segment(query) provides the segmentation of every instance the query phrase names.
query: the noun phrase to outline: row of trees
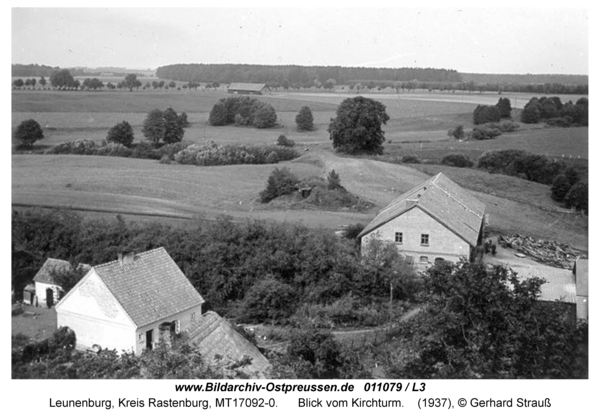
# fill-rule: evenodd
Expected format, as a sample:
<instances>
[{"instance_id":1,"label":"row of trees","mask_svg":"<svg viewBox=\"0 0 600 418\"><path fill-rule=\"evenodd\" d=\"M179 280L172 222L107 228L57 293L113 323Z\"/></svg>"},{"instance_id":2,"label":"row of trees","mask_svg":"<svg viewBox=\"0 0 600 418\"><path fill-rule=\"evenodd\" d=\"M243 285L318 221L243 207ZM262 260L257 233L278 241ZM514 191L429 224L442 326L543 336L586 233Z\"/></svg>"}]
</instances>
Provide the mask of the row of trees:
<instances>
[{"instance_id":1,"label":"row of trees","mask_svg":"<svg viewBox=\"0 0 600 418\"><path fill-rule=\"evenodd\" d=\"M483 124L493 122L499 122L503 118L510 118L511 116L512 108L510 103L510 99L506 98L500 98L497 104L492 106L486 105L478 105L475 109L473 113L473 121L475 125Z\"/></svg>"},{"instance_id":2,"label":"row of trees","mask_svg":"<svg viewBox=\"0 0 600 418\"><path fill-rule=\"evenodd\" d=\"M588 111L589 103L587 98L579 98L574 105L571 100L563 104L559 97L544 97L538 98L534 97L526 104L521 114L521 121L528 124L533 123L537 123L543 121L551 125L568 126L576 125L577 126L588 126Z\"/></svg>"}]
</instances>

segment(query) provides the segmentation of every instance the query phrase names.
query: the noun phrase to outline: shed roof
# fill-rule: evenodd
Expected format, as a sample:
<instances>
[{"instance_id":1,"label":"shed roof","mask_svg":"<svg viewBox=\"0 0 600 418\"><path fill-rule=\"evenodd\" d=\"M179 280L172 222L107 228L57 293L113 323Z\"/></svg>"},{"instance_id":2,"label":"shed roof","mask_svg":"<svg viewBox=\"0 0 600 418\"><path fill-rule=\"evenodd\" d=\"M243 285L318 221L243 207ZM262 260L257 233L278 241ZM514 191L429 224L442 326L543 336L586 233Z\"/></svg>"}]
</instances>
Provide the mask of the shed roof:
<instances>
[{"instance_id":1,"label":"shed roof","mask_svg":"<svg viewBox=\"0 0 600 418\"><path fill-rule=\"evenodd\" d=\"M203 303L203 299L164 248L159 248L134 255L133 260L127 263L122 263L118 260L93 267L93 269L137 326L140 327L163 319Z\"/></svg>"},{"instance_id":2,"label":"shed roof","mask_svg":"<svg viewBox=\"0 0 600 418\"><path fill-rule=\"evenodd\" d=\"M59 285L55 280L51 273L58 269L72 269L71 263L65 260L50 258L48 258L44 263L40 269L36 274L33 279L34 283L41 283L55 285ZM90 266L86 264L78 264L86 270L90 270Z\"/></svg>"},{"instance_id":3,"label":"shed roof","mask_svg":"<svg viewBox=\"0 0 600 418\"><path fill-rule=\"evenodd\" d=\"M248 91L261 92L265 87L266 89L266 84L252 83L232 83L228 86L228 90L235 90Z\"/></svg>"},{"instance_id":4,"label":"shed roof","mask_svg":"<svg viewBox=\"0 0 600 418\"><path fill-rule=\"evenodd\" d=\"M214 312L210 311L203 315L194 323L187 330L190 342L203 357L208 360L212 359L217 355L227 358L233 361L238 361L247 356L253 361L249 364L241 367L241 370L251 375L265 378L264 372L271 366L268 361L253 344L241 335L224 319Z\"/></svg>"},{"instance_id":5,"label":"shed roof","mask_svg":"<svg viewBox=\"0 0 600 418\"><path fill-rule=\"evenodd\" d=\"M485 210L485 205L448 178L442 172L420 184L397 198L381 211L377 215L364 229L358 236L361 237L376 229L416 206L463 239L472 246L476 246Z\"/></svg>"},{"instance_id":6,"label":"shed roof","mask_svg":"<svg viewBox=\"0 0 600 418\"><path fill-rule=\"evenodd\" d=\"M511 266L511 269L518 273L518 276L523 279L537 277L547 280L540 288L541 292L538 300L549 301L556 301L568 303L576 303L576 288L573 275L570 270L555 268L547 266L527 265L521 266Z\"/></svg>"}]
</instances>

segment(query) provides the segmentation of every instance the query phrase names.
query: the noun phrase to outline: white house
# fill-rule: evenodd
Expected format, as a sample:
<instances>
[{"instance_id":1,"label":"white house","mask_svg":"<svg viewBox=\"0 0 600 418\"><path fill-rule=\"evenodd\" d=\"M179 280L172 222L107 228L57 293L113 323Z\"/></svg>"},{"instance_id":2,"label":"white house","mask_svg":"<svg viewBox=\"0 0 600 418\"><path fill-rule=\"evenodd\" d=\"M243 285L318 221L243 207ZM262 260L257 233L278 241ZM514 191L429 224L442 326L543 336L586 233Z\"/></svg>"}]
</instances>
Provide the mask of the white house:
<instances>
[{"instance_id":1,"label":"white house","mask_svg":"<svg viewBox=\"0 0 600 418\"><path fill-rule=\"evenodd\" d=\"M38 305L51 307L54 306L62 294L63 290L61 286L56 282L52 273L53 271L71 269L72 267L68 261L52 258L48 258L36 274L33 279L35 287L35 297ZM30 299L28 304L35 304L34 299ZM90 266L81 264L85 269L89 269Z\"/></svg>"},{"instance_id":2,"label":"white house","mask_svg":"<svg viewBox=\"0 0 600 418\"><path fill-rule=\"evenodd\" d=\"M482 243L482 237L485 220L485 205L448 178L444 174L440 173L403 194L378 213L359 235L363 249L367 246L370 240L375 239L395 243L399 252L420 267L426 267L439 260L458 261L461 257L472 261L475 256L475 248Z\"/></svg>"},{"instance_id":3,"label":"white house","mask_svg":"<svg viewBox=\"0 0 600 418\"><path fill-rule=\"evenodd\" d=\"M96 347L129 351L140 354L147 349L152 349L160 341L161 335L166 336L187 328L202 314L203 299L163 247L138 254L119 254L119 259L111 262L93 267L78 283L56 306L58 327L66 326L72 329L76 334L78 348L87 349Z\"/></svg>"}]
</instances>

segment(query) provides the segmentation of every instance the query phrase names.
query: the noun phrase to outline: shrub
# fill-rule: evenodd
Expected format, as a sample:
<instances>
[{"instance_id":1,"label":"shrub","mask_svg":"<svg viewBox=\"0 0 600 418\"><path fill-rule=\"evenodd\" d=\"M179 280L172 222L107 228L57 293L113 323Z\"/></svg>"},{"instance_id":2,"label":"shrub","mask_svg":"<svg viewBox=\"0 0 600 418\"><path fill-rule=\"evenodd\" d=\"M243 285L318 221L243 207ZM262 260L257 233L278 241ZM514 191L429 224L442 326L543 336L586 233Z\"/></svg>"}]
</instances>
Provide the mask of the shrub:
<instances>
[{"instance_id":1,"label":"shrub","mask_svg":"<svg viewBox=\"0 0 600 418\"><path fill-rule=\"evenodd\" d=\"M129 157L132 155L133 151L129 148L119 143L111 143L97 148L94 155L109 156L124 157Z\"/></svg>"},{"instance_id":2,"label":"shrub","mask_svg":"<svg viewBox=\"0 0 600 418\"><path fill-rule=\"evenodd\" d=\"M272 171L268 179L266 189L260 192L260 199L262 203L267 203L278 197L290 194L297 190L297 186L300 180L286 167Z\"/></svg>"},{"instance_id":3,"label":"shrub","mask_svg":"<svg viewBox=\"0 0 600 418\"><path fill-rule=\"evenodd\" d=\"M222 126L227 125L227 111L225 105L220 101L214 105L209 115L209 124L213 126Z\"/></svg>"},{"instance_id":4,"label":"shrub","mask_svg":"<svg viewBox=\"0 0 600 418\"><path fill-rule=\"evenodd\" d=\"M559 117L553 118L546 120L546 124L550 126L563 127L569 127L573 124L573 119L569 116L565 116L563 117Z\"/></svg>"},{"instance_id":5,"label":"shrub","mask_svg":"<svg viewBox=\"0 0 600 418\"><path fill-rule=\"evenodd\" d=\"M496 137L501 135L503 133L499 129L495 128L491 128L486 126L477 126L472 129L471 136L470 134L471 139L479 140L483 140L492 139Z\"/></svg>"},{"instance_id":6,"label":"shrub","mask_svg":"<svg viewBox=\"0 0 600 418\"><path fill-rule=\"evenodd\" d=\"M311 131L314 127L314 120L313 115L311 109L307 106L300 107L301 108L296 116L295 120L297 127L297 131Z\"/></svg>"},{"instance_id":7,"label":"shrub","mask_svg":"<svg viewBox=\"0 0 600 418\"><path fill-rule=\"evenodd\" d=\"M252 123L255 127L260 129L269 128L275 126L277 121L277 115L272 105L265 103L258 102L255 109L253 113Z\"/></svg>"},{"instance_id":8,"label":"shrub","mask_svg":"<svg viewBox=\"0 0 600 418\"><path fill-rule=\"evenodd\" d=\"M85 139L81 139L75 141L59 144L51 148L44 153L47 154L65 154L88 155L95 155L97 151L98 146L93 140Z\"/></svg>"},{"instance_id":9,"label":"shrub","mask_svg":"<svg viewBox=\"0 0 600 418\"><path fill-rule=\"evenodd\" d=\"M522 150L503 150L499 151L487 151L482 154L478 160L478 167L493 173L496 172L500 173L505 172L509 165L515 161L516 159L523 158L527 155L527 152Z\"/></svg>"},{"instance_id":10,"label":"shrub","mask_svg":"<svg viewBox=\"0 0 600 418\"><path fill-rule=\"evenodd\" d=\"M348 226L345 230L344 238L351 239L353 240L357 238L360 233L365 227L366 226L360 223L356 223L358 224L352 224Z\"/></svg>"},{"instance_id":11,"label":"shrub","mask_svg":"<svg viewBox=\"0 0 600 418\"><path fill-rule=\"evenodd\" d=\"M26 147L30 147L37 141L44 138L43 131L39 123L33 119L29 119L21 122L18 126L15 132L15 137L19 142L21 146Z\"/></svg>"},{"instance_id":12,"label":"shrub","mask_svg":"<svg viewBox=\"0 0 600 418\"><path fill-rule=\"evenodd\" d=\"M501 121L503 122L495 123L490 123L483 125L486 127L500 130L502 133L509 132L514 132L520 127L519 124L511 121Z\"/></svg>"},{"instance_id":13,"label":"shrub","mask_svg":"<svg viewBox=\"0 0 600 418\"><path fill-rule=\"evenodd\" d=\"M499 122L501 117L500 115L500 111L497 106L478 105L474 111L473 116L473 121L475 125L477 125L492 122Z\"/></svg>"},{"instance_id":14,"label":"shrub","mask_svg":"<svg viewBox=\"0 0 600 418\"><path fill-rule=\"evenodd\" d=\"M133 150L131 156L132 158L149 159L158 160L162 157L159 152L153 143L146 142L142 142L135 145L132 149Z\"/></svg>"},{"instance_id":15,"label":"shrub","mask_svg":"<svg viewBox=\"0 0 600 418\"><path fill-rule=\"evenodd\" d=\"M122 122L117 124L110 128L107 134L106 141L110 143L114 143L123 145L129 147L133 143L134 139L134 134L133 130L131 126L126 120Z\"/></svg>"},{"instance_id":16,"label":"shrub","mask_svg":"<svg viewBox=\"0 0 600 418\"><path fill-rule=\"evenodd\" d=\"M500 98L497 103L496 106L499 110L501 119L502 118L510 118L511 116L512 109L509 98Z\"/></svg>"},{"instance_id":17,"label":"shrub","mask_svg":"<svg viewBox=\"0 0 600 418\"><path fill-rule=\"evenodd\" d=\"M472 167L474 164L469 158L466 154L448 154L441 159L441 164L450 166L459 167Z\"/></svg>"},{"instance_id":18,"label":"shrub","mask_svg":"<svg viewBox=\"0 0 600 418\"><path fill-rule=\"evenodd\" d=\"M421 163L421 161L417 156L413 155L404 155L403 157L402 155L401 161L402 163L411 164L417 164Z\"/></svg>"},{"instance_id":19,"label":"shrub","mask_svg":"<svg viewBox=\"0 0 600 418\"><path fill-rule=\"evenodd\" d=\"M587 212L588 208L588 184L584 182L578 182L570 188L564 199L565 204L578 210L582 210Z\"/></svg>"},{"instance_id":20,"label":"shrub","mask_svg":"<svg viewBox=\"0 0 600 418\"><path fill-rule=\"evenodd\" d=\"M553 199L559 202L563 201L563 200L571 188L571 184L567 176L563 172L554 178L551 189Z\"/></svg>"},{"instance_id":21,"label":"shrub","mask_svg":"<svg viewBox=\"0 0 600 418\"><path fill-rule=\"evenodd\" d=\"M295 309L297 298L294 288L275 279L272 275L268 275L266 278L258 282L247 291L242 303L242 320L262 322L266 320L276 321L289 318Z\"/></svg>"},{"instance_id":22,"label":"shrub","mask_svg":"<svg viewBox=\"0 0 600 418\"><path fill-rule=\"evenodd\" d=\"M279 146L289 147L291 148L295 146L295 142L293 140L289 139L284 135L280 135L277 140L277 143L275 143Z\"/></svg>"},{"instance_id":23,"label":"shrub","mask_svg":"<svg viewBox=\"0 0 600 418\"><path fill-rule=\"evenodd\" d=\"M454 138L458 140L463 138L465 137L465 133L463 125L459 125L454 128L449 130L448 132L448 136Z\"/></svg>"},{"instance_id":24,"label":"shrub","mask_svg":"<svg viewBox=\"0 0 600 418\"><path fill-rule=\"evenodd\" d=\"M330 190L342 189L341 182L339 174L334 171L336 170L332 170L332 171L328 173L327 180L327 188Z\"/></svg>"},{"instance_id":25,"label":"shrub","mask_svg":"<svg viewBox=\"0 0 600 418\"><path fill-rule=\"evenodd\" d=\"M291 148L278 146L248 146L226 145L218 145L213 141L209 141L204 145L200 145L194 144L182 149L173 156L174 161L183 164L191 164L205 166L242 164L265 164L288 160L298 157L298 152Z\"/></svg>"}]
</instances>

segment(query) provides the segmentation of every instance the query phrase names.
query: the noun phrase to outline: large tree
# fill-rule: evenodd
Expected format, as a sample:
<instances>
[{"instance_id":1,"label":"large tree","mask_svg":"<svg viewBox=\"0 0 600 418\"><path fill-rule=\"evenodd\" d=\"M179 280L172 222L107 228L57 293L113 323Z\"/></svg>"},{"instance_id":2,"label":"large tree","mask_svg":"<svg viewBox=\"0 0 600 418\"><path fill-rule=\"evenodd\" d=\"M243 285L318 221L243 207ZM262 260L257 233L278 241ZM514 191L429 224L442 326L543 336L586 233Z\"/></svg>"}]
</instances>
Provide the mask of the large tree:
<instances>
[{"instance_id":1,"label":"large tree","mask_svg":"<svg viewBox=\"0 0 600 418\"><path fill-rule=\"evenodd\" d=\"M166 122L162 111L158 109L154 109L148 113L143 123L142 132L146 139L154 143L155 145L159 143L164 137L166 129Z\"/></svg>"},{"instance_id":2,"label":"large tree","mask_svg":"<svg viewBox=\"0 0 600 418\"><path fill-rule=\"evenodd\" d=\"M50 82L53 87L60 88L67 88L75 86L75 81L73 77L69 71L65 69L53 72L50 78Z\"/></svg>"},{"instance_id":3,"label":"large tree","mask_svg":"<svg viewBox=\"0 0 600 418\"><path fill-rule=\"evenodd\" d=\"M15 136L19 141L21 146L26 147L31 147L36 141L44 138L43 131L39 123L33 119L29 119L24 121L19 124L15 132Z\"/></svg>"},{"instance_id":4,"label":"large tree","mask_svg":"<svg viewBox=\"0 0 600 418\"><path fill-rule=\"evenodd\" d=\"M314 120L313 115L311 110L308 106L304 106L300 108L300 109L295 119L298 131L311 131L314 127Z\"/></svg>"},{"instance_id":5,"label":"large tree","mask_svg":"<svg viewBox=\"0 0 600 418\"><path fill-rule=\"evenodd\" d=\"M185 131L177 114L170 106L163 112L163 116L165 123L165 130L163 138L164 143L169 144L179 142L181 142L184 136Z\"/></svg>"},{"instance_id":6,"label":"large tree","mask_svg":"<svg viewBox=\"0 0 600 418\"><path fill-rule=\"evenodd\" d=\"M126 75L123 82L124 87L128 88L131 92L134 88L138 88L143 84L137 79L137 75L133 73L129 73L131 74Z\"/></svg>"},{"instance_id":7,"label":"large tree","mask_svg":"<svg viewBox=\"0 0 600 418\"><path fill-rule=\"evenodd\" d=\"M340 104L336 112L336 117L331 120L328 130L335 150L348 153L358 153L362 152L378 154L383 153L383 144L385 140L384 133L382 129L382 125L387 123L389 117L386 112L386 107L381 103L372 99L359 96L346 99Z\"/></svg>"},{"instance_id":8,"label":"large tree","mask_svg":"<svg viewBox=\"0 0 600 418\"><path fill-rule=\"evenodd\" d=\"M131 145L134 139L134 134L133 130L131 126L126 120L122 122L117 124L110 128L107 134L106 141L111 142L118 143L128 147Z\"/></svg>"}]
</instances>

